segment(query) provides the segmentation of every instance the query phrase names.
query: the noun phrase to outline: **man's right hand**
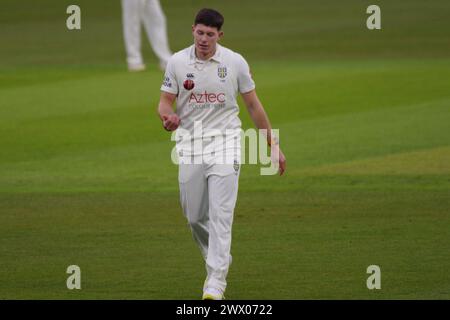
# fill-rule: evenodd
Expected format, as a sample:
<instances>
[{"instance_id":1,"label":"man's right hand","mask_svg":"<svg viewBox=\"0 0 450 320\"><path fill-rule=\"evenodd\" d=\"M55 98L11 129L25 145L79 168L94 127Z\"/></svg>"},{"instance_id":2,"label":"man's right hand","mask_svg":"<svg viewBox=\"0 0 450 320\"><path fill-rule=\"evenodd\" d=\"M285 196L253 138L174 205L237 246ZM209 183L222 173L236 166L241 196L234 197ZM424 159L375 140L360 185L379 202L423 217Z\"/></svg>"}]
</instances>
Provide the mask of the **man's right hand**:
<instances>
[{"instance_id":1,"label":"man's right hand","mask_svg":"<svg viewBox=\"0 0 450 320\"><path fill-rule=\"evenodd\" d=\"M163 123L163 127L168 131L173 131L177 129L180 123L180 120L177 114L173 113L175 114L165 115L162 116Z\"/></svg>"}]
</instances>

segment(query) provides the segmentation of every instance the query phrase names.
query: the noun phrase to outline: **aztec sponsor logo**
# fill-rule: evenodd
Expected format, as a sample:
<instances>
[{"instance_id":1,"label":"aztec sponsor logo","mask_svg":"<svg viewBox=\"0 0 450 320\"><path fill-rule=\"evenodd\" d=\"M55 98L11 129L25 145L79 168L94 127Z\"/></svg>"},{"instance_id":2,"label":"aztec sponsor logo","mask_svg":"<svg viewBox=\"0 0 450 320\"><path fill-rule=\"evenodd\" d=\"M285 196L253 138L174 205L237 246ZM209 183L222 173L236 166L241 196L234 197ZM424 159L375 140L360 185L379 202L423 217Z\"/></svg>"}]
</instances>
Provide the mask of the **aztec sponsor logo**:
<instances>
[{"instance_id":1,"label":"aztec sponsor logo","mask_svg":"<svg viewBox=\"0 0 450 320\"><path fill-rule=\"evenodd\" d=\"M224 108L226 103L225 93L208 93L206 90L202 93L191 93L188 103L191 108L195 109L220 108Z\"/></svg>"},{"instance_id":2,"label":"aztec sponsor logo","mask_svg":"<svg viewBox=\"0 0 450 320\"><path fill-rule=\"evenodd\" d=\"M223 93L216 94L214 93L208 93L206 90L202 93L191 93L189 100L189 103L195 102L196 103L225 103L225 94Z\"/></svg>"},{"instance_id":3,"label":"aztec sponsor logo","mask_svg":"<svg viewBox=\"0 0 450 320\"><path fill-rule=\"evenodd\" d=\"M206 109L213 108L218 109L225 108L225 93L209 93L206 90L202 93L194 93L193 91L189 97L189 106L193 109Z\"/></svg>"},{"instance_id":4,"label":"aztec sponsor logo","mask_svg":"<svg viewBox=\"0 0 450 320\"><path fill-rule=\"evenodd\" d=\"M163 86L170 88L172 87L172 84L169 77L165 77L163 82Z\"/></svg>"}]
</instances>

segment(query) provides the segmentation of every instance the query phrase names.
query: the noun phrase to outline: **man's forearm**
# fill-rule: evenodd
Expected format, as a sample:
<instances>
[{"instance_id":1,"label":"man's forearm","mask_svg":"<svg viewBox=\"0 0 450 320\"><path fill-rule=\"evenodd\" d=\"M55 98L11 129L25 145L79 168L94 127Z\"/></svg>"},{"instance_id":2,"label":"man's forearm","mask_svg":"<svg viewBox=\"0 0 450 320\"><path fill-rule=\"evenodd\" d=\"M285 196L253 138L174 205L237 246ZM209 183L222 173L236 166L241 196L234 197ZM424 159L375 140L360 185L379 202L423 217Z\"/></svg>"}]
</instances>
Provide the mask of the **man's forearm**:
<instances>
[{"instance_id":1,"label":"man's forearm","mask_svg":"<svg viewBox=\"0 0 450 320\"><path fill-rule=\"evenodd\" d=\"M273 144L278 144L278 140L277 137L273 136L272 133L272 128L270 122L266 113L265 112L263 107L259 101L257 101L254 106L252 106L249 110L250 117L251 117L255 125L258 129L261 129L266 130L266 137L268 145L270 146Z\"/></svg>"}]
</instances>

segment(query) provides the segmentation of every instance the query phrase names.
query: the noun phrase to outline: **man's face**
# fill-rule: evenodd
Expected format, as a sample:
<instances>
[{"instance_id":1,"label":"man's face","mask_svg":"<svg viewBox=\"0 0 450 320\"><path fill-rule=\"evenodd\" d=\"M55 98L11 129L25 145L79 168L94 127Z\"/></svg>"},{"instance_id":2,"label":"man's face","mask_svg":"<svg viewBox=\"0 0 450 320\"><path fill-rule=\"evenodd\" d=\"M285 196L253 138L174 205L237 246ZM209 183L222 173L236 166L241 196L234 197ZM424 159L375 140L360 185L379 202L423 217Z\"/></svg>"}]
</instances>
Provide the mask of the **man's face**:
<instances>
[{"instance_id":1,"label":"man's face","mask_svg":"<svg viewBox=\"0 0 450 320\"><path fill-rule=\"evenodd\" d=\"M192 31L194 38L195 45L197 53L203 56L207 56L214 52L216 45L217 41L222 37L223 33L222 31L218 31L216 27L212 27L206 26L202 24L197 24L192 27Z\"/></svg>"}]
</instances>

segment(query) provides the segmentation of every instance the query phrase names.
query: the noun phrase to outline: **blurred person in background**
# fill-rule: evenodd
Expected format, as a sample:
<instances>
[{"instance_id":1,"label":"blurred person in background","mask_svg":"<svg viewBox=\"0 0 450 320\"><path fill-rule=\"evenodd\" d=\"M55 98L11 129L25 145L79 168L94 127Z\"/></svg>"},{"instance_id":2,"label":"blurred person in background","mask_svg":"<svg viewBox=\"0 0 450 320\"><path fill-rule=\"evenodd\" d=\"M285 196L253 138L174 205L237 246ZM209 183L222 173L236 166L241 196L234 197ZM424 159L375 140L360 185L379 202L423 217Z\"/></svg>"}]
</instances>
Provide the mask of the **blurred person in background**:
<instances>
[{"instance_id":1,"label":"blurred person in background","mask_svg":"<svg viewBox=\"0 0 450 320\"><path fill-rule=\"evenodd\" d=\"M142 71L146 69L141 52L141 22L146 31L149 41L154 52L159 60L159 68L164 71L167 63L172 54L169 47L167 33L166 22L166 18L160 4L159 0L122 0L122 8L123 28L125 44L127 56L128 71Z\"/></svg>"}]
</instances>

